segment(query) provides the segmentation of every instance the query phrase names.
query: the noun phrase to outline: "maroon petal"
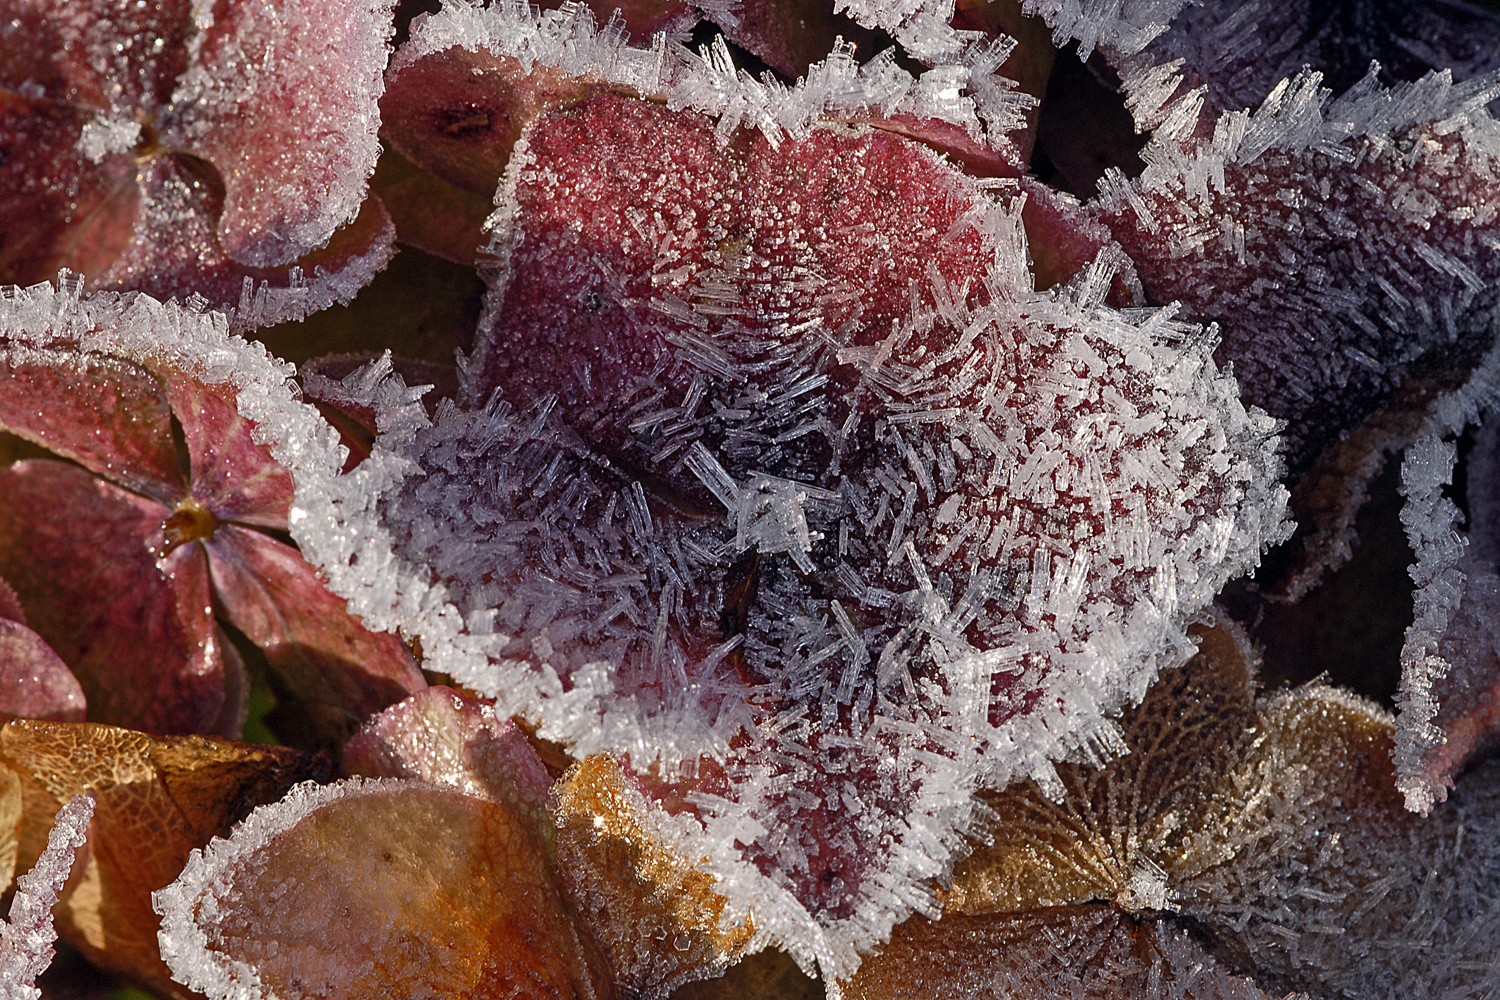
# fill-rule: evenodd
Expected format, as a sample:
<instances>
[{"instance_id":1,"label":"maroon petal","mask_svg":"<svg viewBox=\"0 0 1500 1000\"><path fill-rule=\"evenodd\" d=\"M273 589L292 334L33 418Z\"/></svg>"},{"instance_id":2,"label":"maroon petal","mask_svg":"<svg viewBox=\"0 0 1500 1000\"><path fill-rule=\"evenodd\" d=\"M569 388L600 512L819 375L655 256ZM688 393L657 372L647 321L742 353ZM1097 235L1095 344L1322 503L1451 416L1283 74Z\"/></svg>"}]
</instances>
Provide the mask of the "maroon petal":
<instances>
[{"instance_id":1,"label":"maroon petal","mask_svg":"<svg viewBox=\"0 0 1500 1000\"><path fill-rule=\"evenodd\" d=\"M136 210L135 164L129 155L106 154L95 164L76 149L89 114L61 101L15 93L6 82L0 82L0 209L0 281L25 285L52 278L63 267L82 273L95 273L108 266L128 242ZM0 39L0 53L8 44Z\"/></svg>"},{"instance_id":2,"label":"maroon petal","mask_svg":"<svg viewBox=\"0 0 1500 1000\"><path fill-rule=\"evenodd\" d=\"M699 329L717 320L765 329L793 315L851 346L878 344L911 309L913 293L935 272L968 295L988 261L981 238L959 221L977 196L947 165L915 143L876 130L853 137L828 129L774 146L762 135L741 133L727 150L716 141L712 121L630 98L599 97L542 116L527 134L529 165L514 177L515 227L496 234L496 248L508 264L493 295L490 323L480 330L470 374L476 400L503 386L505 399L522 407L556 392L571 426L588 431L592 444L634 469L646 460L630 450L652 434L626 429L639 383ZM669 485L687 497L707 496L684 470ZM664 377L685 392L691 374L677 366ZM724 302L713 301L718 282L735 284ZM803 283L778 277L807 274Z\"/></svg>"},{"instance_id":3,"label":"maroon petal","mask_svg":"<svg viewBox=\"0 0 1500 1000\"><path fill-rule=\"evenodd\" d=\"M225 186L223 209L217 224L220 248L234 261L260 268L287 265L325 245L335 230L358 215L377 156L378 99L387 56L394 0L217 0L199 14L199 32L193 40L193 61L182 76L162 124L162 140L166 146L202 157L217 167Z\"/></svg>"},{"instance_id":4,"label":"maroon petal","mask_svg":"<svg viewBox=\"0 0 1500 1000\"><path fill-rule=\"evenodd\" d=\"M15 620L0 619L0 720L10 716L58 721L82 722L85 716L85 698L81 687L67 666L39 635Z\"/></svg>"},{"instance_id":5,"label":"maroon petal","mask_svg":"<svg viewBox=\"0 0 1500 1000\"><path fill-rule=\"evenodd\" d=\"M368 199L354 222L337 231L327 246L304 257L288 268L258 269L235 263L220 248L215 226L224 202L222 185L215 172L200 160L163 153L141 163L138 180L141 205L130 242L108 269L90 279L90 288L144 291L159 299L201 297L217 308L235 308L234 321L238 327L249 328L300 319L335 302L348 302L393 256L394 228L378 199Z\"/></svg>"},{"instance_id":6,"label":"maroon petal","mask_svg":"<svg viewBox=\"0 0 1500 1000\"><path fill-rule=\"evenodd\" d=\"M44 88L55 97L104 112L112 118L136 121L137 108L150 115L169 98L174 82L187 63L187 37L193 26L192 0L166 0L144 4L131 0L5 0L0 3L0 24L6 25L0 41L0 87L29 82Z\"/></svg>"},{"instance_id":7,"label":"maroon petal","mask_svg":"<svg viewBox=\"0 0 1500 1000\"><path fill-rule=\"evenodd\" d=\"M6 333L0 331L0 428L19 435L141 494L170 505L182 497L185 485L172 438L168 401L161 384L151 373L131 362L105 355L66 350L4 347Z\"/></svg>"},{"instance_id":8,"label":"maroon petal","mask_svg":"<svg viewBox=\"0 0 1500 1000\"><path fill-rule=\"evenodd\" d=\"M407 159L451 185L484 198L491 198L515 143L526 125L545 109L581 99L602 87L548 66L523 67L515 58L456 46L405 61L398 52L381 104L382 135Z\"/></svg>"},{"instance_id":9,"label":"maroon petal","mask_svg":"<svg viewBox=\"0 0 1500 1000\"><path fill-rule=\"evenodd\" d=\"M159 560L166 507L115 487L74 466L47 460L23 461L0 473L0 508L8 512L0 522L0 573L16 587L33 627L70 667L84 689L92 720L158 733L202 731L217 719L225 696L221 656L215 638L205 558L197 546L185 546Z\"/></svg>"},{"instance_id":10,"label":"maroon petal","mask_svg":"<svg viewBox=\"0 0 1500 1000\"><path fill-rule=\"evenodd\" d=\"M207 544L214 589L228 619L266 653L275 678L279 701L288 702L313 721L315 732L341 743L364 719L427 685L406 648L395 635L368 632L347 609L345 601L331 594L295 549L262 534L232 525L221 525Z\"/></svg>"},{"instance_id":11,"label":"maroon petal","mask_svg":"<svg viewBox=\"0 0 1500 1000\"><path fill-rule=\"evenodd\" d=\"M0 577L0 618L16 622L24 625L26 621L24 610L13 588L4 580Z\"/></svg>"},{"instance_id":12,"label":"maroon petal","mask_svg":"<svg viewBox=\"0 0 1500 1000\"><path fill-rule=\"evenodd\" d=\"M253 440L254 424L239 413L237 388L231 383L208 384L186 373L163 367L157 369L174 414L180 423L189 454L191 495L222 521L239 521L284 531L296 489L287 470L272 458L269 447Z\"/></svg>"},{"instance_id":13,"label":"maroon petal","mask_svg":"<svg viewBox=\"0 0 1500 1000\"><path fill-rule=\"evenodd\" d=\"M545 807L553 781L528 740L512 722L497 719L493 706L443 686L432 686L419 691L370 720L345 746L341 767L346 775L419 779L432 784L445 785L477 797L510 802L538 812Z\"/></svg>"}]
</instances>

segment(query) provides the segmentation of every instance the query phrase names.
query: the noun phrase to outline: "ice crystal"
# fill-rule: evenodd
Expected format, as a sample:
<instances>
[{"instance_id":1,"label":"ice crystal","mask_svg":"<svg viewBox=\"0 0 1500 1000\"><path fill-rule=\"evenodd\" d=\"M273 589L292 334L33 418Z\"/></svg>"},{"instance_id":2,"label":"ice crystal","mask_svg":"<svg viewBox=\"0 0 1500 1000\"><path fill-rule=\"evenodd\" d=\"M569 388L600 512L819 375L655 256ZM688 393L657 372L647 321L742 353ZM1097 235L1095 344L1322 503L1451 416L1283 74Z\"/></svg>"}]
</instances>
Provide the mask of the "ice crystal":
<instances>
[{"instance_id":1,"label":"ice crystal","mask_svg":"<svg viewBox=\"0 0 1500 1000\"><path fill-rule=\"evenodd\" d=\"M1115 272L1106 255L1066 292L1032 292L1017 201L999 202L915 145L881 133L823 126L781 141L742 132L725 148L712 120L623 98L597 98L568 111L542 113L522 139L501 197L494 249L500 260L490 328L467 371L475 409L442 405L431 423L397 382L367 387L383 427L370 458L326 494L342 513L337 535L306 521L293 528L367 620L396 623L421 640L426 662L527 718L576 754L622 752L643 789L681 803L662 815L660 835L717 877L732 909L803 959L838 973L904 913L928 906L921 880L942 870L969 818L971 788L1050 772L1050 760L1112 752L1109 712L1138 698L1160 662L1181 655L1181 624L1282 532L1271 423L1239 406L1232 384L1211 366L1212 334L1160 312L1121 313L1100 304ZM575 331L545 368L526 361L561 329ZM899 190L908 208L884 208Z\"/></svg>"},{"instance_id":2,"label":"ice crystal","mask_svg":"<svg viewBox=\"0 0 1500 1000\"><path fill-rule=\"evenodd\" d=\"M78 852L86 841L88 824L94 812L95 798L87 792L74 797L58 812L45 848L29 872L19 879L7 921L0 923L0 996L7 1000L39 1000L42 994L35 986L36 979L50 965L53 954L52 943L56 938L51 911L68 879Z\"/></svg>"}]
</instances>

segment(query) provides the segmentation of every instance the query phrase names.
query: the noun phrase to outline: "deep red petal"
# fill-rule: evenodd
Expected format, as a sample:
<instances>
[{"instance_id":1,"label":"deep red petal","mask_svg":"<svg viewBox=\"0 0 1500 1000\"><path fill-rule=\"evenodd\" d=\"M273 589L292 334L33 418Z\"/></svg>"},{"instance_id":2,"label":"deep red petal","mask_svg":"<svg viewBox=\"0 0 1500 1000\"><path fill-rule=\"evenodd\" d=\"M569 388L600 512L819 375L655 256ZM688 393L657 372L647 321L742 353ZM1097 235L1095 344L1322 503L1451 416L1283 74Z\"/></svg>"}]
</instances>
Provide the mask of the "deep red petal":
<instances>
[{"instance_id":1,"label":"deep red petal","mask_svg":"<svg viewBox=\"0 0 1500 1000\"><path fill-rule=\"evenodd\" d=\"M162 367L158 371L173 413L180 422L189 454L191 494L221 521L240 521L285 531L295 488L288 471L271 457L270 448L253 440L254 424L242 416L237 407L238 391L231 383L208 384L188 374Z\"/></svg>"},{"instance_id":2,"label":"deep red petal","mask_svg":"<svg viewBox=\"0 0 1500 1000\"><path fill-rule=\"evenodd\" d=\"M66 665L39 635L15 620L0 620L0 719L10 716L61 721L82 722L85 716L85 698L81 687Z\"/></svg>"},{"instance_id":3,"label":"deep red petal","mask_svg":"<svg viewBox=\"0 0 1500 1000\"><path fill-rule=\"evenodd\" d=\"M134 120L138 108L150 115L169 98L174 82L187 63L187 38L192 26L192 0L155 0L149 3L125 0L0 0L0 88L29 81L47 90L51 96L108 113L113 118Z\"/></svg>"},{"instance_id":4,"label":"deep red petal","mask_svg":"<svg viewBox=\"0 0 1500 1000\"><path fill-rule=\"evenodd\" d=\"M221 247L234 261L260 268L287 265L324 246L336 229L355 218L365 198L366 184L377 157L378 100L387 56L394 0L216 0L208 12L213 18L194 39L194 60L183 75L161 129L165 145L213 162L224 179L225 199L217 231Z\"/></svg>"},{"instance_id":5,"label":"deep red petal","mask_svg":"<svg viewBox=\"0 0 1500 1000\"><path fill-rule=\"evenodd\" d=\"M427 685L406 648L395 635L369 632L347 609L345 600L330 594L313 570L293 548L257 532L232 525L222 525L207 544L215 592L229 620L265 652L284 697L346 721L350 732L363 720Z\"/></svg>"},{"instance_id":6,"label":"deep red petal","mask_svg":"<svg viewBox=\"0 0 1500 1000\"><path fill-rule=\"evenodd\" d=\"M201 731L218 717L224 698L222 663L215 637L205 559L198 546L184 546L158 562L166 507L111 485L74 466L48 460L21 461L0 474L0 508L8 513L0 522L0 573L16 588L32 626L67 663L85 690L92 720L156 733Z\"/></svg>"},{"instance_id":7,"label":"deep red petal","mask_svg":"<svg viewBox=\"0 0 1500 1000\"><path fill-rule=\"evenodd\" d=\"M543 110L579 99L600 87L541 64L528 71L514 58L455 47L437 52L395 69L381 102L382 135L409 160L452 185L485 198L491 198L514 145L525 126Z\"/></svg>"},{"instance_id":8,"label":"deep red petal","mask_svg":"<svg viewBox=\"0 0 1500 1000\"><path fill-rule=\"evenodd\" d=\"M123 486L169 505L182 497L185 485L172 438L168 401L160 383L150 372L126 360L92 353L0 346L0 428L18 434Z\"/></svg>"}]
</instances>

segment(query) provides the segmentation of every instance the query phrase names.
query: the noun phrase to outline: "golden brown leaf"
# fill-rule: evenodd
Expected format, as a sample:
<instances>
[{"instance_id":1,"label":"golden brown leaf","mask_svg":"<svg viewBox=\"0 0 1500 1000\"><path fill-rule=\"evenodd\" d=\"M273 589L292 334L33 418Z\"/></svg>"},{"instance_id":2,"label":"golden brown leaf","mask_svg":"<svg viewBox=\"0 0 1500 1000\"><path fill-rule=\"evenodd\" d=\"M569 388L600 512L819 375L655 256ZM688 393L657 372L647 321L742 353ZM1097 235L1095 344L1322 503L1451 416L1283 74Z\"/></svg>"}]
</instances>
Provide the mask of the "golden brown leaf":
<instances>
[{"instance_id":1,"label":"golden brown leaf","mask_svg":"<svg viewBox=\"0 0 1500 1000\"><path fill-rule=\"evenodd\" d=\"M1265 994L1247 979L1228 972L1184 930L1158 921L1139 921L1108 906L1090 905L1020 914L979 916L950 915L935 923L919 917L900 925L882 954L866 960L852 980L842 985L849 1000L966 1000L977 997L1041 1000L1063 997L1092 1000L1265 1000Z\"/></svg>"},{"instance_id":2,"label":"golden brown leaf","mask_svg":"<svg viewBox=\"0 0 1500 1000\"><path fill-rule=\"evenodd\" d=\"M716 975L743 953L754 932L748 920L722 928L726 899L714 890L713 880L647 831L643 824L644 799L627 781L618 764L607 755L594 755L573 768L557 786L554 812L559 870L570 899L582 921L610 958L616 983L625 993L661 994L681 983Z\"/></svg>"},{"instance_id":3,"label":"golden brown leaf","mask_svg":"<svg viewBox=\"0 0 1500 1000\"><path fill-rule=\"evenodd\" d=\"M592 1000L611 996L606 969L571 920L533 817L522 809L409 779L355 780L321 788L302 787L280 802L256 812L229 840L216 842L189 862L181 880L157 898L164 915L163 952L193 985L224 995L228 979L244 984L247 969L266 992L287 1000L304 997L368 998L419 997L476 1000Z\"/></svg>"},{"instance_id":4,"label":"golden brown leaf","mask_svg":"<svg viewBox=\"0 0 1500 1000\"><path fill-rule=\"evenodd\" d=\"M40 854L57 810L79 791L93 790L99 800L91 827L89 861L56 911L59 935L97 964L167 993L185 994L171 979L157 952L157 918L151 907L151 893L175 879L191 850L223 834L254 805L279 798L292 783L315 775L324 766L317 759L286 748L239 744L199 737L157 737L93 723L55 723L17 719L0 729L0 761L18 775L22 805L17 868L26 871Z\"/></svg>"},{"instance_id":5,"label":"golden brown leaf","mask_svg":"<svg viewBox=\"0 0 1500 1000\"><path fill-rule=\"evenodd\" d=\"M0 766L0 893L7 892L15 876L18 848L17 836L22 813L21 785L18 776L10 769Z\"/></svg>"},{"instance_id":6,"label":"golden brown leaf","mask_svg":"<svg viewBox=\"0 0 1500 1000\"><path fill-rule=\"evenodd\" d=\"M1199 653L1180 668L1164 672L1138 707L1123 714L1121 721L1127 753L1100 767L1064 763L1056 768L1065 791L1061 801L1051 800L1031 781L985 797L996 818L987 828L994 842L959 864L945 904L947 912L974 914L1009 912L1095 901L1113 901L1132 913L1162 909L1160 867L1178 839L1208 776L1223 768L1252 712L1251 654L1241 632L1231 624L1195 627L1191 633L1200 640Z\"/></svg>"}]
</instances>

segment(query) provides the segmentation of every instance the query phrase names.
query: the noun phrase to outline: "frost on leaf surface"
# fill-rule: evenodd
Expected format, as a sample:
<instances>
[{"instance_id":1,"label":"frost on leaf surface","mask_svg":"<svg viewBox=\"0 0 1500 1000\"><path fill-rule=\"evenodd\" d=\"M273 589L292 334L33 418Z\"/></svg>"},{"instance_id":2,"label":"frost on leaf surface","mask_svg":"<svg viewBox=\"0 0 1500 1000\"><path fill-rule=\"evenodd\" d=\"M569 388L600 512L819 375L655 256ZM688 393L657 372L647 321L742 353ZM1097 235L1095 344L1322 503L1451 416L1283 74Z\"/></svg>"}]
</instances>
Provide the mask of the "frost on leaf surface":
<instances>
[{"instance_id":1,"label":"frost on leaf surface","mask_svg":"<svg viewBox=\"0 0 1500 1000\"><path fill-rule=\"evenodd\" d=\"M1216 112L1256 106L1279 81L1307 67L1323 72L1325 83L1337 93L1349 89L1367 73L1372 60L1378 63L1383 82L1414 81L1432 71L1450 70L1457 82L1500 67L1500 16L1460 0L1438 0L1417 4L1378 0L1237 0L1186 7L1147 49L1143 61L1160 66L1181 59L1182 90L1206 86L1205 103Z\"/></svg>"},{"instance_id":2,"label":"frost on leaf surface","mask_svg":"<svg viewBox=\"0 0 1500 1000\"><path fill-rule=\"evenodd\" d=\"M74 797L58 812L46 846L28 873L19 879L7 920L0 924L0 996L7 1000L39 1000L41 993L35 986L36 979L51 963L56 935L51 911L68 879L80 848L84 846L95 803L93 795L83 793Z\"/></svg>"},{"instance_id":3,"label":"frost on leaf surface","mask_svg":"<svg viewBox=\"0 0 1500 1000\"><path fill-rule=\"evenodd\" d=\"M1286 458L1294 479L1308 475L1293 501L1308 534L1306 575L1291 588L1301 590L1348 552L1354 512L1386 454L1410 441L1435 393L1422 388L1429 375L1470 368L1491 338L1500 278L1500 127L1484 108L1499 93L1494 75L1455 84L1446 71L1386 88L1373 72L1335 99L1312 71L1280 81L1257 108L1199 115L1201 90L1164 99L1175 90L1174 64L1165 64L1158 99L1137 95L1136 115L1158 129L1143 152L1148 168L1135 181L1107 174L1093 209L1134 259L1149 302L1180 301L1187 319L1220 322L1224 337L1215 357L1232 364L1246 400L1285 420Z\"/></svg>"},{"instance_id":4,"label":"frost on leaf surface","mask_svg":"<svg viewBox=\"0 0 1500 1000\"><path fill-rule=\"evenodd\" d=\"M238 735L248 681L214 616L216 610L266 652L279 699L302 704L314 728L347 736L358 719L424 685L399 639L366 631L293 548L265 532L286 530L293 500L293 480L265 442L272 427L246 415L265 408L264 393L295 413L288 377L260 350L227 335L223 318L136 295L83 294L67 279L59 290L46 285L0 293L0 426L77 464L42 457L19 462L0 472L0 497L9 516L0 527L0 571L14 587L31 626L78 675L93 719L155 732L215 732ZM178 459L172 419L180 428L187 462ZM285 447L308 448L306 435Z\"/></svg>"},{"instance_id":5,"label":"frost on leaf surface","mask_svg":"<svg viewBox=\"0 0 1500 1000\"><path fill-rule=\"evenodd\" d=\"M615 752L656 809L660 835L716 876L731 905L804 960L838 973L926 897L919 880L942 871L968 818L972 788L1050 772L1050 760L1111 752L1110 711L1137 700L1159 664L1182 655L1182 623L1283 531L1270 420L1241 408L1232 382L1212 367L1213 334L1156 311L1121 313L1100 304L1114 274L1107 255L1055 296L1032 291L1016 200L998 200L917 144L874 130L829 124L780 142L743 130L721 146L711 119L627 98L600 97L536 118L518 147L501 199L491 300L468 376L472 409L442 404L433 423L398 382L366 380L382 429L370 458L325 490L341 526L328 533L313 519L292 527L361 615L420 636L427 664L525 717L578 756Z\"/></svg>"},{"instance_id":6,"label":"frost on leaf surface","mask_svg":"<svg viewBox=\"0 0 1500 1000\"><path fill-rule=\"evenodd\" d=\"M1497 442L1494 412L1500 397L1500 361L1492 349L1464 387L1442 396L1403 459L1402 491L1408 499L1400 515L1416 560L1409 572L1416 586L1413 617L1401 655L1402 666L1396 755L1397 780L1410 808L1425 813L1444 800L1465 766L1495 745L1500 726L1494 691L1500 684L1500 659L1494 622L1500 596L1500 523L1495 506ZM1468 511L1468 520L1449 495L1458 456L1456 437L1467 427L1477 425L1475 445L1468 459L1466 496L1456 497Z\"/></svg>"},{"instance_id":7,"label":"frost on leaf surface","mask_svg":"<svg viewBox=\"0 0 1500 1000\"><path fill-rule=\"evenodd\" d=\"M245 326L295 319L354 294L391 258L392 226L378 200L366 200L366 183L377 157L378 102L391 27L391 0L313 3L296 0L208 0L139 5L118 0L8 2L0 6L6 50L26 53L0 62L0 137L7 155L0 167L0 279L25 282L48 278L63 266L86 274L91 287L145 290L160 298L200 295L238 310Z\"/></svg>"},{"instance_id":8,"label":"frost on leaf surface","mask_svg":"<svg viewBox=\"0 0 1500 1000\"><path fill-rule=\"evenodd\" d=\"M230 836L193 853L177 881L156 894L154 906L162 914L161 951L177 981L212 998L266 998L311 995L363 998L421 995L504 999L519 996L609 996L608 971L572 924L541 834L523 810L418 781L352 779L324 787L304 783L281 801L253 812Z\"/></svg>"},{"instance_id":9,"label":"frost on leaf surface","mask_svg":"<svg viewBox=\"0 0 1500 1000\"><path fill-rule=\"evenodd\" d=\"M723 142L740 126L761 130L771 141L803 135L813 123L825 117L858 119L921 135L992 172L1023 174L1024 164L1009 134L1025 126L1025 113L1036 101L997 71L1015 46L1013 40L968 31L962 39L944 21L937 24L953 44L943 50L941 63L915 77L897 64L891 49L857 64L852 45L838 45L792 86L737 70L722 38L698 53L658 33L646 47L630 45L617 18L599 28L587 6L570 3L555 11L537 11L522 0L500 0L484 8L453 2L414 23L412 37L392 59L383 106L385 136L409 159L453 184L488 198L525 124L544 110L596 93L627 93L706 113L718 118L718 138Z\"/></svg>"}]
</instances>

